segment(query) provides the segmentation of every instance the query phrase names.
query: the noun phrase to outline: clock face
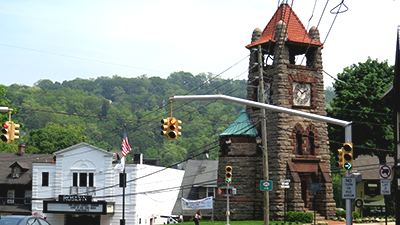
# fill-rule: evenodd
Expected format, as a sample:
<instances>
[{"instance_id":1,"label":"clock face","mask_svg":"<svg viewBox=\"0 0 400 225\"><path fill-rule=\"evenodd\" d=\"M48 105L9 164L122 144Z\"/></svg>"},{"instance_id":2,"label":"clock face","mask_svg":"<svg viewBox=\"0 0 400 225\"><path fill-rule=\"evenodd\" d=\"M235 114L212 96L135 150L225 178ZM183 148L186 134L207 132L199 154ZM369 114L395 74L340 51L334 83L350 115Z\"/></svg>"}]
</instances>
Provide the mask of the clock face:
<instances>
[{"instance_id":1,"label":"clock face","mask_svg":"<svg viewBox=\"0 0 400 225\"><path fill-rule=\"evenodd\" d=\"M293 86L293 101L294 105L301 106L310 106L311 95L311 91L310 84L304 83L295 83L294 81Z\"/></svg>"}]
</instances>

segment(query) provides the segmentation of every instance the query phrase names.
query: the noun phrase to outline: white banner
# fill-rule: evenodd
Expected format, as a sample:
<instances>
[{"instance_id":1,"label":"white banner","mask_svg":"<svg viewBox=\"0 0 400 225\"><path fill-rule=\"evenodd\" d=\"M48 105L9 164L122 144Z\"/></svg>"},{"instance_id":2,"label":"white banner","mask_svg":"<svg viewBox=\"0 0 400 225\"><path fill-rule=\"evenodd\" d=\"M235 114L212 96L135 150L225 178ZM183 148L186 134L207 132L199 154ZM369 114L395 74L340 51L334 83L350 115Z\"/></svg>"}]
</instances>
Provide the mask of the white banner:
<instances>
[{"instance_id":1,"label":"white banner","mask_svg":"<svg viewBox=\"0 0 400 225\"><path fill-rule=\"evenodd\" d=\"M207 197L207 198L196 200L190 200L183 198L182 199L182 208L183 210L192 209L213 209L213 197Z\"/></svg>"}]
</instances>

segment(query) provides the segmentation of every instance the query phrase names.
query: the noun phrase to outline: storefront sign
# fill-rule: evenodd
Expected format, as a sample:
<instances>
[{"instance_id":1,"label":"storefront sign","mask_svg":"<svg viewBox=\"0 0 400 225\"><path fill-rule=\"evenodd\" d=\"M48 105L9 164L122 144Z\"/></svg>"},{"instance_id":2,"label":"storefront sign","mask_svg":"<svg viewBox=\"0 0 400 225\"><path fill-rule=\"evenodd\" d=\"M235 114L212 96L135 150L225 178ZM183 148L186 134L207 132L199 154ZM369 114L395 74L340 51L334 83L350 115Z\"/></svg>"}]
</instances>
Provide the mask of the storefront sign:
<instances>
[{"instance_id":1,"label":"storefront sign","mask_svg":"<svg viewBox=\"0 0 400 225\"><path fill-rule=\"evenodd\" d=\"M114 209L113 207L109 207L107 206L107 202L73 202L51 201L44 201L43 204L43 212L46 213L50 213L73 214L102 214L100 215L112 214Z\"/></svg>"},{"instance_id":2,"label":"storefront sign","mask_svg":"<svg viewBox=\"0 0 400 225\"><path fill-rule=\"evenodd\" d=\"M78 202L91 202L92 200L92 196L86 195L59 195L59 201L66 202L71 202L69 201Z\"/></svg>"}]
</instances>

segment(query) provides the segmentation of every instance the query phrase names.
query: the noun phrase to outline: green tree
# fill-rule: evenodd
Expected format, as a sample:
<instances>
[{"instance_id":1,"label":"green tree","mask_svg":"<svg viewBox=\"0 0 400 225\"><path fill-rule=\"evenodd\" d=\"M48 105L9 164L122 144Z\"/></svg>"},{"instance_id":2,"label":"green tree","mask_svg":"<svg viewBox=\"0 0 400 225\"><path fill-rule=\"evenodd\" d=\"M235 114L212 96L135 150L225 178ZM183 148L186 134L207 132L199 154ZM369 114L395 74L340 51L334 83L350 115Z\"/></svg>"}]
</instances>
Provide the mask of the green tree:
<instances>
[{"instance_id":1,"label":"green tree","mask_svg":"<svg viewBox=\"0 0 400 225\"><path fill-rule=\"evenodd\" d=\"M327 108L331 107L330 106L331 101L332 103L334 96L335 98L335 90L332 86L328 86L324 91L325 95L325 103Z\"/></svg>"},{"instance_id":2,"label":"green tree","mask_svg":"<svg viewBox=\"0 0 400 225\"><path fill-rule=\"evenodd\" d=\"M331 103L331 107L327 109L328 116L331 117L348 121L353 121L352 130L352 138L354 146L354 159L359 155L375 155L379 157L380 162L385 162L385 156L393 153L387 151L375 150L380 149L394 150L394 145L393 140L392 111L391 107L382 102L380 99L391 84L394 77L394 66L389 66L387 61L380 62L369 59L364 63L354 64L344 69L343 72L337 75L340 81L336 81L333 85L336 95ZM337 149L341 147L344 140L344 131L343 127L329 125L329 138L332 144L331 149Z\"/></svg>"},{"instance_id":3,"label":"green tree","mask_svg":"<svg viewBox=\"0 0 400 225\"><path fill-rule=\"evenodd\" d=\"M47 123L45 128L37 129L30 130L27 144L25 145L31 149L33 147L37 149L36 153L45 154L50 154L60 149L66 148L76 144L82 142L85 136L86 132L83 128L83 125L79 126L78 125L70 124L62 126L52 122Z\"/></svg>"}]
</instances>

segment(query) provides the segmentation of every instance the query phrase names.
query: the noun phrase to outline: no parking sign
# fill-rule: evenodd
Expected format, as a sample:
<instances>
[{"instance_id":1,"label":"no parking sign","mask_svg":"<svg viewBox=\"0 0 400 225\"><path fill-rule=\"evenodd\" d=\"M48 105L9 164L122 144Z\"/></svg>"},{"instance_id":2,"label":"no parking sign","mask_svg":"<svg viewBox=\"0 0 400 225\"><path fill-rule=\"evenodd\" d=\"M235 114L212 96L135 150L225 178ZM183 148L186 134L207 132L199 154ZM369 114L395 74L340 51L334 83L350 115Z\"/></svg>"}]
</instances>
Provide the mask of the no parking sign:
<instances>
[{"instance_id":1,"label":"no parking sign","mask_svg":"<svg viewBox=\"0 0 400 225\"><path fill-rule=\"evenodd\" d=\"M391 180L392 176L392 166L388 165L380 165L379 168L379 173L380 179L384 179Z\"/></svg>"}]
</instances>

